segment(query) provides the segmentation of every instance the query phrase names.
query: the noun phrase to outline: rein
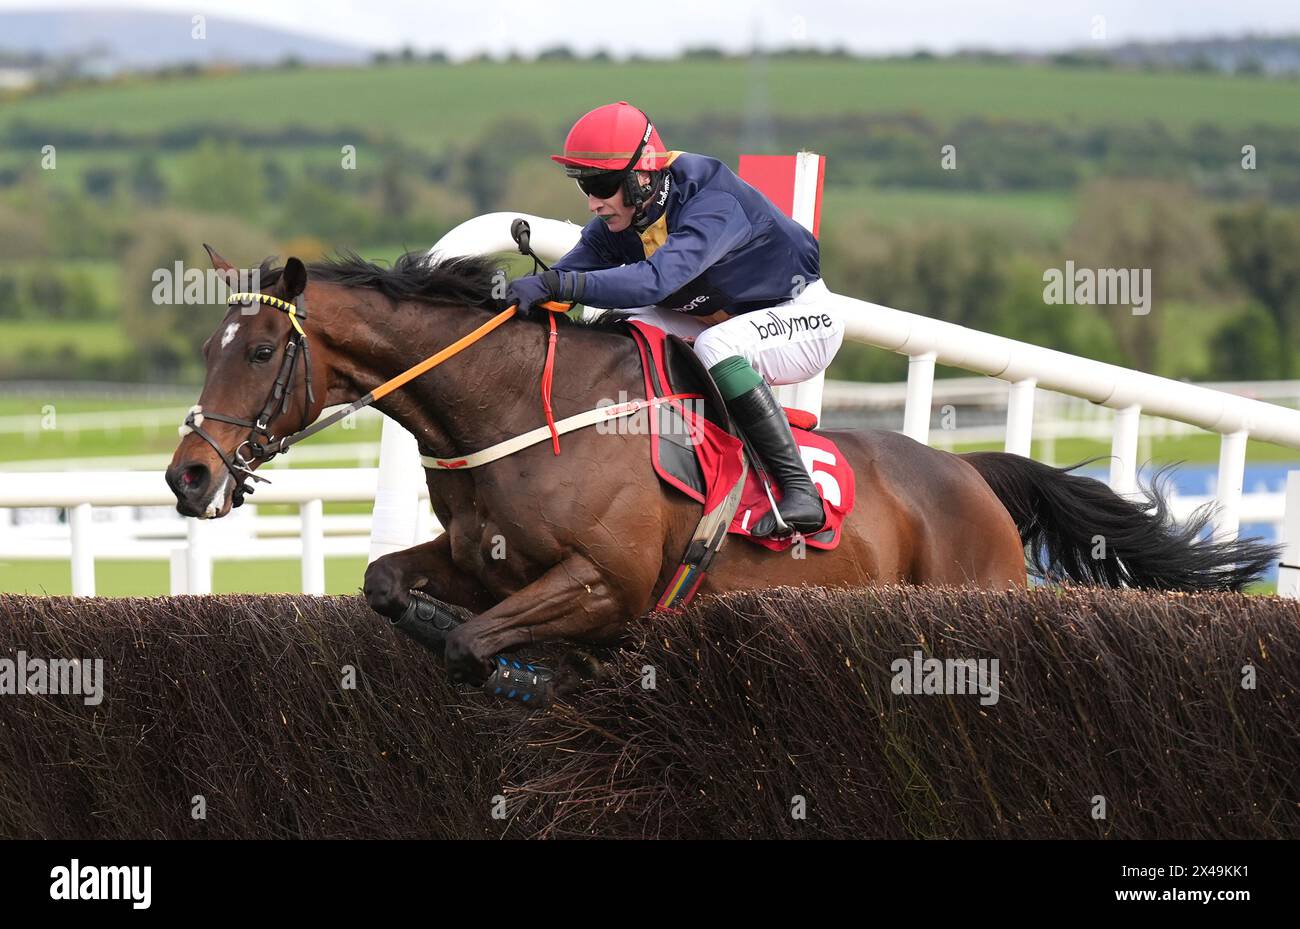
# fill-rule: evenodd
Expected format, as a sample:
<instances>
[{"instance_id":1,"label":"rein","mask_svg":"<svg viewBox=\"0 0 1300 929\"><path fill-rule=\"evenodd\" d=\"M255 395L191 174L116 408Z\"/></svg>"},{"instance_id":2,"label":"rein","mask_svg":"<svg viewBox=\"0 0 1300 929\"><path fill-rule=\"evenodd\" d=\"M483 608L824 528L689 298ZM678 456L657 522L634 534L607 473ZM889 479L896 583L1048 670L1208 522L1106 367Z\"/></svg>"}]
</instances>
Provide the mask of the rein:
<instances>
[{"instance_id":1,"label":"rein","mask_svg":"<svg viewBox=\"0 0 1300 929\"><path fill-rule=\"evenodd\" d=\"M300 322L308 318L302 295L292 303L263 293L241 292L230 295L227 305L262 303L287 314L292 325L281 366L269 395L255 421L202 410L199 405L191 409L179 430L182 437L192 432L209 444L238 482L233 494L234 505L241 505L244 497L254 492L249 480L268 483L268 479L256 474L252 466L284 453L292 446L368 406L474 344L516 314L517 305L512 305L458 340L385 382L350 404L313 423L306 421L315 398L311 380L311 369L307 335ZM303 360L306 401L303 425L295 432L277 439L270 429L271 421L288 410L293 375L300 356ZM555 454L559 455L559 445L550 403L551 378L557 333L554 313L569 311L570 305L549 301L540 305L549 311L550 332L542 384L542 403L553 439ZM254 433L231 453L226 452L202 426L206 419L248 428ZM249 457L242 455L247 445Z\"/></svg>"}]
</instances>

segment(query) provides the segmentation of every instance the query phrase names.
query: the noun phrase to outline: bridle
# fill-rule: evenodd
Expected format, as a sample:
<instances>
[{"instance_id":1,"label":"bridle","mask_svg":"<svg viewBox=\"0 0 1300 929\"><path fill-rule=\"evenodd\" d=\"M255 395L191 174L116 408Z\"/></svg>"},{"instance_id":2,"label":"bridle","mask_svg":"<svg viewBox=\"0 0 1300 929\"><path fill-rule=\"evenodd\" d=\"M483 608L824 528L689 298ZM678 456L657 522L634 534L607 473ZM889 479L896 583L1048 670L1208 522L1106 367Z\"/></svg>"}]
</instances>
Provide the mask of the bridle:
<instances>
[{"instance_id":1,"label":"bridle","mask_svg":"<svg viewBox=\"0 0 1300 929\"><path fill-rule=\"evenodd\" d=\"M244 496L254 492L248 480L270 483L267 479L256 474L251 466L266 461L286 451L290 445L305 437L311 422L311 409L315 401L308 338L300 322L308 317L302 294L291 303L270 295L254 292L241 292L230 295L227 304L248 306L259 302L287 314L291 327L278 374L264 405L254 421L205 410L197 406L188 412L181 430L182 437L191 431L211 446L238 482L234 492L234 506L241 505ZM299 432L277 439L270 429L271 421L288 411L293 376L300 357L303 361L306 402ZM207 419L250 429L252 434L230 454L202 427ZM242 455L245 447L249 449L249 458Z\"/></svg>"},{"instance_id":2,"label":"bridle","mask_svg":"<svg viewBox=\"0 0 1300 929\"><path fill-rule=\"evenodd\" d=\"M262 410L254 421L205 411L199 405L190 410L179 430L182 438L191 431L211 446L237 482L231 503L238 507L253 490L250 480L269 484L269 480L254 473L253 466L287 452L289 448L378 400L478 341L516 314L516 305L510 305L468 334L382 384L355 401L312 423L310 418L315 399L311 381L311 367L307 335L300 321L307 319L304 295L299 295L292 303L266 294L254 292L233 293L227 300L228 305L261 303L286 313L292 325L279 373ZM555 313L567 312L573 305L549 301L539 305L548 311L549 337L541 384L541 402L556 456L560 453L559 438L550 401L556 338ZM303 360L306 401L302 426L295 432L277 439L269 430L272 419L288 411L293 375L300 356ZM230 454L202 427L206 419L251 429L252 434ZM528 223L520 218L512 223L511 232L523 253L542 265L541 259L530 249ZM246 446L250 456L242 455Z\"/></svg>"}]
</instances>

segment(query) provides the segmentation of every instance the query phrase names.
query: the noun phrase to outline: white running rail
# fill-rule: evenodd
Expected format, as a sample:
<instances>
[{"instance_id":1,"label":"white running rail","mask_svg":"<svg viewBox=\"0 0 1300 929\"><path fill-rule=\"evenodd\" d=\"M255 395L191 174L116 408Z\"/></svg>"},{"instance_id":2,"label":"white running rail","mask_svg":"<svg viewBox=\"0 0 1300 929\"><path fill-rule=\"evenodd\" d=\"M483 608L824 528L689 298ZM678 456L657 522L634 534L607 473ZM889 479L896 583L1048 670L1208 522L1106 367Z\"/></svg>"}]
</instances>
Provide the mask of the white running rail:
<instances>
[{"instance_id":1,"label":"white running rail","mask_svg":"<svg viewBox=\"0 0 1300 929\"><path fill-rule=\"evenodd\" d=\"M114 547L108 528L92 519L94 507L133 506L175 506L175 498L159 471L15 473L7 471L0 480L0 508L65 507L68 511L69 538L63 551L70 557L73 595L95 595L95 561L166 556L170 563L171 593L208 594L212 592L212 564L215 559L295 557L301 560L303 593L325 593L325 556L366 554L368 547L362 535L359 546L349 539L327 537L323 503L376 501L378 468L305 468L281 472L271 484L257 485L257 504L298 504L301 530L298 539L255 538L237 513L222 520L187 519L185 543L161 541ZM8 530L0 541L0 559L22 560L51 557L50 544L24 544L16 530ZM411 509L428 514L427 488L417 488ZM426 536L430 536L432 516L426 516L417 527Z\"/></svg>"}]
</instances>

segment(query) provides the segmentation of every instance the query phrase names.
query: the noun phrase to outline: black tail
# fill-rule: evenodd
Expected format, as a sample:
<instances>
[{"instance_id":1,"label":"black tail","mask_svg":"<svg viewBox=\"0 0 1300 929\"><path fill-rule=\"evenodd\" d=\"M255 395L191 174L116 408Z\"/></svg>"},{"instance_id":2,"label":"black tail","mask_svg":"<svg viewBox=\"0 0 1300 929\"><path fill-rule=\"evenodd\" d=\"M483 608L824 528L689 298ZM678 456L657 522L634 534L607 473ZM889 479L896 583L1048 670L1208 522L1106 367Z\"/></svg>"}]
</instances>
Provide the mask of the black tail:
<instances>
[{"instance_id":1,"label":"black tail","mask_svg":"<svg viewBox=\"0 0 1300 929\"><path fill-rule=\"evenodd\" d=\"M1012 453L980 452L962 455L983 477L1013 517L1024 545L1028 546L1032 568L1039 577L1050 580L1069 579L1083 584L1181 591L1240 590L1278 562L1282 548L1253 538L1218 542L1198 539L1213 515L1213 503L1201 507L1182 525L1174 524L1160 483L1168 467L1161 469L1142 493L1146 502L1122 497L1098 480L1068 473L1096 459L1059 469Z\"/></svg>"}]
</instances>

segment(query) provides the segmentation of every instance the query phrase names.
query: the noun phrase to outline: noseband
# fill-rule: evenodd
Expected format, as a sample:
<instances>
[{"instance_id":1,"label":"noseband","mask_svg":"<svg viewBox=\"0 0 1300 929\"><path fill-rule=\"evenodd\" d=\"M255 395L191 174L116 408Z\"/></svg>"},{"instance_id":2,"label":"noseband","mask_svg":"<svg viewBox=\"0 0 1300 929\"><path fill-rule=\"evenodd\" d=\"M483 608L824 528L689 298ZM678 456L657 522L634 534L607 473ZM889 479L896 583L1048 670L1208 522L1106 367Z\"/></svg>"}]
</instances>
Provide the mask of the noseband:
<instances>
[{"instance_id":1,"label":"noseband","mask_svg":"<svg viewBox=\"0 0 1300 929\"><path fill-rule=\"evenodd\" d=\"M233 293L228 299L228 305L264 304L286 313L292 325L279 371L270 393L255 421L202 410L198 405L190 410L180 431L182 436L192 432L209 444L238 482L233 494L234 506L241 505L244 496L254 492L248 480L269 482L252 470L252 465L269 460L287 449L288 436L277 439L270 429L271 420L288 411L294 372L301 357L303 363L306 403L300 433L310 425L311 410L314 400L308 339L300 321L308 318L301 294L291 303L266 294L251 292ZM252 434L231 453L227 453L202 426L207 419L250 429ZM248 458L242 453L246 446L249 452Z\"/></svg>"}]
</instances>

